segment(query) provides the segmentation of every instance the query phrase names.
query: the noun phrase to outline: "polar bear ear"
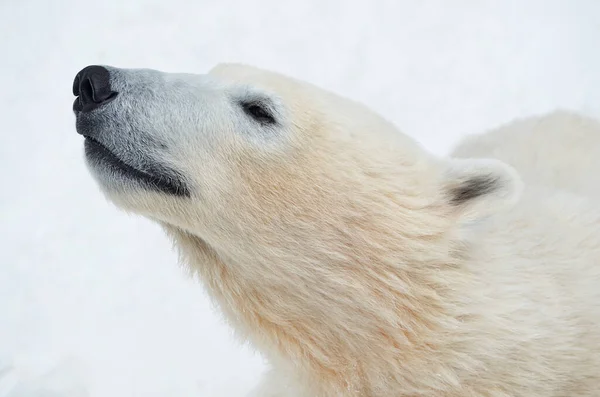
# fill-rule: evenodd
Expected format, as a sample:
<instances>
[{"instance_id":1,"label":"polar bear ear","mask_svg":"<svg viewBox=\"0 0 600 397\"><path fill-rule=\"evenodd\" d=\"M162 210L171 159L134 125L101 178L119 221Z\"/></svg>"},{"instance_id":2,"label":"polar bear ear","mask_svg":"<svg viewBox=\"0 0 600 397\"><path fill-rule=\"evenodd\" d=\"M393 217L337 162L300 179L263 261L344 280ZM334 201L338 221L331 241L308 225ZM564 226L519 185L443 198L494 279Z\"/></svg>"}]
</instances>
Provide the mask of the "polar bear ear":
<instances>
[{"instance_id":1,"label":"polar bear ear","mask_svg":"<svg viewBox=\"0 0 600 397\"><path fill-rule=\"evenodd\" d=\"M488 159L450 159L444 173L443 189L445 198L450 206L456 209L462 217L471 220L478 219L510 207L515 204L520 197L523 189L522 180L514 168L498 160Z\"/></svg>"}]
</instances>

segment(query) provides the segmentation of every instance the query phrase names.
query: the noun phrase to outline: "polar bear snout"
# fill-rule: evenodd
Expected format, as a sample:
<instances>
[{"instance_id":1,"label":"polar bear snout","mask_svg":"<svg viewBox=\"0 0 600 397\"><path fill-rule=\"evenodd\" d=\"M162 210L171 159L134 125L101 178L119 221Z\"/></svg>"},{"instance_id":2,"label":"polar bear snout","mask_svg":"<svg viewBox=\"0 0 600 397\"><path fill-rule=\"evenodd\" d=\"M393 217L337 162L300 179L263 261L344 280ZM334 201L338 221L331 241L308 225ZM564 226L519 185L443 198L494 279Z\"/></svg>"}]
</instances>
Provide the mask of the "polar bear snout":
<instances>
[{"instance_id":1,"label":"polar bear snout","mask_svg":"<svg viewBox=\"0 0 600 397\"><path fill-rule=\"evenodd\" d=\"M84 137L85 161L103 189L113 193L118 192L130 194L151 191L158 192L172 196L189 196L190 191L180 171L173 167L174 151L172 141L167 141L170 135L168 127L157 129L154 122L148 122L144 116L148 111L156 115L155 120L165 120L169 111L161 111L169 101L169 97L157 99L154 93L162 92L161 73L154 71L126 70L108 66L90 65L78 72L73 81L72 92L77 97L73 105L77 133Z\"/></svg>"},{"instance_id":2,"label":"polar bear snout","mask_svg":"<svg viewBox=\"0 0 600 397\"><path fill-rule=\"evenodd\" d=\"M89 112L111 101L117 96L117 92L111 89L110 80L110 71L102 66L92 65L84 68L75 76L73 84L73 94L77 97L73 105L74 112Z\"/></svg>"}]
</instances>

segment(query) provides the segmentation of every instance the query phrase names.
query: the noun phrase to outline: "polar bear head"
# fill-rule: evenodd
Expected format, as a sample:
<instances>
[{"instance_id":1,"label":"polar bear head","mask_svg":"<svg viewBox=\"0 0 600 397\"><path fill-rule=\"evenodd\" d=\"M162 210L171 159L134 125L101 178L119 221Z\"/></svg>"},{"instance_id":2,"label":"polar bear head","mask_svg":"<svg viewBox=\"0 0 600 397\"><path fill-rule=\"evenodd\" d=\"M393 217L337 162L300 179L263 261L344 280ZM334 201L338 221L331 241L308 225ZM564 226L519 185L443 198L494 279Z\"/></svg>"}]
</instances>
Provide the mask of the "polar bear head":
<instances>
[{"instance_id":1,"label":"polar bear head","mask_svg":"<svg viewBox=\"0 0 600 397\"><path fill-rule=\"evenodd\" d=\"M486 196L486 201L510 201L515 192L514 175L509 168L496 162L440 161L427 154L411 139L397 131L394 126L362 105L292 78L242 65L220 65L206 75L172 74L146 69L121 69L97 66L87 67L78 74L74 82L76 130L85 137L85 157L90 170L105 194L119 206L199 235L206 240L220 239L219 235L240 238L238 234L269 225L279 232L283 222L299 226L306 217L314 216L315 221L344 208L364 205L366 210L380 200L409 201L414 206L446 205L451 208L465 209L467 202ZM371 203L361 201L370 195L377 200Z\"/></svg>"},{"instance_id":2,"label":"polar bear head","mask_svg":"<svg viewBox=\"0 0 600 397\"><path fill-rule=\"evenodd\" d=\"M409 342L435 344L435 336L428 340L425 333L446 317L442 291L448 292L439 268L452 263L458 227L511 206L518 196L521 184L513 169L497 161L441 159L431 155L379 115L360 104L295 79L243 65L220 65L207 74L173 74L150 70L91 66L81 70L74 82L76 130L85 137L85 159L103 193L118 206L159 222L174 236L189 264L196 269L235 327L265 350L333 377L341 367L369 372L368 365L358 368L352 360L380 359L410 338L396 335L403 323L417 336ZM390 359L415 360L415 355ZM419 304L429 308L419 313ZM400 310L405 303L411 310Z\"/></svg>"}]
</instances>

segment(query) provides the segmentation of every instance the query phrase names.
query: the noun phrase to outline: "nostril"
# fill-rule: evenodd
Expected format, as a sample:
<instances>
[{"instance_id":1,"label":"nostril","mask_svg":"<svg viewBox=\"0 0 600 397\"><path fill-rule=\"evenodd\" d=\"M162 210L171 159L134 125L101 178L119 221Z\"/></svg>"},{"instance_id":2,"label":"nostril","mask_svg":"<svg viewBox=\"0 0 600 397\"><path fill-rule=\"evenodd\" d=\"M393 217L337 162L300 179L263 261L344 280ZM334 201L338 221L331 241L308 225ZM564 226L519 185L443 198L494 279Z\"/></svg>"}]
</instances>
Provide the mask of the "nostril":
<instances>
[{"instance_id":1,"label":"nostril","mask_svg":"<svg viewBox=\"0 0 600 397\"><path fill-rule=\"evenodd\" d=\"M97 102L94 98L94 90L91 82L89 78L87 78L82 80L79 86L79 96L80 96L83 103L89 103L93 102L97 103Z\"/></svg>"}]
</instances>

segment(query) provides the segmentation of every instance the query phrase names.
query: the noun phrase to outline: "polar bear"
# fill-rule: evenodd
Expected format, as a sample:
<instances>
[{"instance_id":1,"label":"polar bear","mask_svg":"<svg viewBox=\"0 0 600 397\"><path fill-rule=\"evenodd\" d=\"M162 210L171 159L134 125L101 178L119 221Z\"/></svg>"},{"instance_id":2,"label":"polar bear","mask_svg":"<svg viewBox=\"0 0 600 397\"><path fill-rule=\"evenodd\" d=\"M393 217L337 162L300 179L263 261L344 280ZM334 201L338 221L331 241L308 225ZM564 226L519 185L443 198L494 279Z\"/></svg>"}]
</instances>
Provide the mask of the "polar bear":
<instances>
[{"instance_id":1,"label":"polar bear","mask_svg":"<svg viewBox=\"0 0 600 397\"><path fill-rule=\"evenodd\" d=\"M386 120L363 105L288 76L244 65L224 64L205 74L172 74L146 69L125 69L93 65L78 72L73 85L76 131L84 137L86 164L104 195L122 209L157 221L173 239L185 263L194 271L240 337L251 342L269 361L272 367L254 395L266 397L377 397L390 396L455 397L484 396L597 397L600 388L600 211L595 201L574 193L524 184L515 168L497 159L443 158L432 155Z\"/></svg>"},{"instance_id":2,"label":"polar bear","mask_svg":"<svg viewBox=\"0 0 600 397\"><path fill-rule=\"evenodd\" d=\"M566 190L574 193L600 198L600 180L597 175L600 170L600 124L597 120L565 110L559 110L550 113L513 121L492 130L466 137L452 152L452 156L460 158L493 158L501 160L517 169L521 177L526 183Z\"/></svg>"}]
</instances>

